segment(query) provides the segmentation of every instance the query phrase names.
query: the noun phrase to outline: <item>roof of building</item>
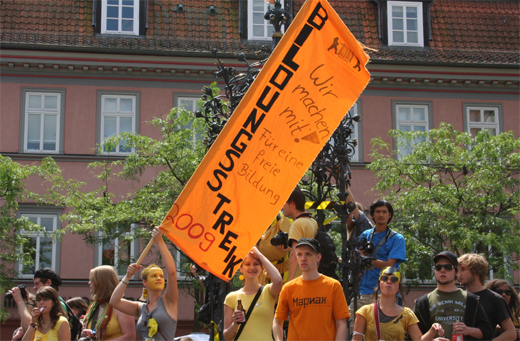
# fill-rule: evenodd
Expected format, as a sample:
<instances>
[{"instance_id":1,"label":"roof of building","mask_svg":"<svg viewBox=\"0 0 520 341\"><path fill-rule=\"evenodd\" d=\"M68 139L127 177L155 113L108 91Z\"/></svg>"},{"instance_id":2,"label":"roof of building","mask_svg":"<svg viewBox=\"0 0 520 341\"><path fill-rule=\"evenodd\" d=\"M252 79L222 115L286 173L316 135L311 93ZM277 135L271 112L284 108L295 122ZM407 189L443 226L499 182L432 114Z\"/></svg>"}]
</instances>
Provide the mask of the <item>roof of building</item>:
<instances>
[{"instance_id":1,"label":"roof of building","mask_svg":"<svg viewBox=\"0 0 520 341\"><path fill-rule=\"evenodd\" d=\"M197 0L183 0L184 14L176 11L178 0L148 0L148 24L145 36L129 37L95 34L93 27L93 1L59 0L1 0L0 5L0 43L3 48L25 48L47 50L87 51L137 54L208 55L213 48L223 53L244 52L250 54L271 43L247 41L241 38L239 30L240 1L244 4L245 0L214 0L210 2ZM329 0L331 4L357 39L366 46L373 49L368 51L373 61L396 63L461 63L499 65L520 64L520 6L517 0L435 0L431 2L431 39L428 47L420 48L386 46L382 43L378 12L380 1L368 0ZM301 7L304 0L293 0L293 7L295 14ZM210 15L208 9L209 4L215 6L216 14Z\"/></svg>"}]
</instances>

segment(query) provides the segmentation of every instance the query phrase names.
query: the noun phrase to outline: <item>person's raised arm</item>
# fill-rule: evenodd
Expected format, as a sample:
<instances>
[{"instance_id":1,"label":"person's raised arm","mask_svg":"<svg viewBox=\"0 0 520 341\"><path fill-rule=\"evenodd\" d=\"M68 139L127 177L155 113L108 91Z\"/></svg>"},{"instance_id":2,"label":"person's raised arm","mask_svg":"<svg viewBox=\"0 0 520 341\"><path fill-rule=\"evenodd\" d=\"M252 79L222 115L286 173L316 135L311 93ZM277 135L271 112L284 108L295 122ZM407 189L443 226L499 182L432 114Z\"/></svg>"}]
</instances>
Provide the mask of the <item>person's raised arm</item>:
<instances>
[{"instance_id":1,"label":"person's raised arm","mask_svg":"<svg viewBox=\"0 0 520 341\"><path fill-rule=\"evenodd\" d=\"M259 258L266 270L272 282L271 291L272 296L274 300L276 300L282 288L283 284L283 280L277 268L258 250L256 246L253 247L251 252L258 258Z\"/></svg>"},{"instance_id":2,"label":"person's raised arm","mask_svg":"<svg viewBox=\"0 0 520 341\"><path fill-rule=\"evenodd\" d=\"M297 243L296 241L292 240L291 243L291 249L289 255L289 268L288 281L289 281L293 280L296 276L298 265L296 255L296 249L295 247Z\"/></svg>"},{"instance_id":3,"label":"person's raised arm","mask_svg":"<svg viewBox=\"0 0 520 341\"><path fill-rule=\"evenodd\" d=\"M349 189L348 188L348 193L345 203L353 202L355 206L355 208L352 212L353 216L355 219L359 219L360 212L356 204L356 202L351 190Z\"/></svg>"},{"instance_id":4,"label":"person's raised arm","mask_svg":"<svg viewBox=\"0 0 520 341\"><path fill-rule=\"evenodd\" d=\"M152 234L155 243L158 247L164 264L166 272L167 284L166 292L164 293L163 298L170 307L175 308L172 312L169 308L168 310L172 316L176 321L177 317L178 289L177 280L177 272L174 260L164 241L162 231L157 227L155 227Z\"/></svg>"},{"instance_id":5,"label":"person's raised arm","mask_svg":"<svg viewBox=\"0 0 520 341\"><path fill-rule=\"evenodd\" d=\"M17 310L20 317L21 325L22 329L24 333L28 328L31 321L31 315L26 307L30 304L24 300L22 296L21 289L18 287L13 287L10 291L17 306ZM27 297L28 297L27 289L24 289Z\"/></svg>"},{"instance_id":6,"label":"person's raised arm","mask_svg":"<svg viewBox=\"0 0 520 341\"><path fill-rule=\"evenodd\" d=\"M130 301L122 299L127 286L131 278L137 273L141 266L134 263L128 266L126 275L119 283L113 292L110 299L110 304L115 308L128 315L135 316L139 316L139 309L142 303Z\"/></svg>"}]
</instances>

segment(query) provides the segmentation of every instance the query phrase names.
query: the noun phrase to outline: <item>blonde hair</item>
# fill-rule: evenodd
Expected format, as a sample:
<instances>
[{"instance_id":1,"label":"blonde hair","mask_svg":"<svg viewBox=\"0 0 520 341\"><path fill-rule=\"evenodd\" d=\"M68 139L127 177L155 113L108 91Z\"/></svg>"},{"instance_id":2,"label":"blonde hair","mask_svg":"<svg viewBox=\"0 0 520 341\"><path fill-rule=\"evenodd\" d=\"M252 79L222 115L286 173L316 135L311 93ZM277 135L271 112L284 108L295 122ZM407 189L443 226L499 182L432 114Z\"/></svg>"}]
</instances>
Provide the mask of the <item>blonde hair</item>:
<instances>
[{"instance_id":1,"label":"blonde hair","mask_svg":"<svg viewBox=\"0 0 520 341\"><path fill-rule=\"evenodd\" d=\"M162 270L159 266L154 263L153 263L148 266L142 271L142 278L143 280L147 280L147 277L152 268L158 268Z\"/></svg>"},{"instance_id":2,"label":"blonde hair","mask_svg":"<svg viewBox=\"0 0 520 341\"><path fill-rule=\"evenodd\" d=\"M92 298L95 300L100 300L107 299L109 300L112 294L119 282L117 274L113 267L107 265L104 265L93 268L90 272L89 278L94 287L94 290Z\"/></svg>"},{"instance_id":3,"label":"blonde hair","mask_svg":"<svg viewBox=\"0 0 520 341\"><path fill-rule=\"evenodd\" d=\"M486 259L482 255L476 254L464 254L458 258L459 269L461 265L468 267L472 274L478 276L482 285L483 283L484 285L488 271L488 263Z\"/></svg>"}]
</instances>

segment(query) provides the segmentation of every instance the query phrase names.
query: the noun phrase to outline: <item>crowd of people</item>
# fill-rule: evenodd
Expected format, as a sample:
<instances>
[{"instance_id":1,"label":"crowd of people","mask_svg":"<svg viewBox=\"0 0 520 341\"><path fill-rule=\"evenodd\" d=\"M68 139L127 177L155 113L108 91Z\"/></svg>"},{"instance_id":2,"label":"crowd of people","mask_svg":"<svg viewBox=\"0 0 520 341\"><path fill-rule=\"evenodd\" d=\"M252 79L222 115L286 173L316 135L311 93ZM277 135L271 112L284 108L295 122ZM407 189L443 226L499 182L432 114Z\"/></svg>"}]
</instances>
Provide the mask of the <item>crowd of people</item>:
<instances>
[{"instance_id":1,"label":"crowd of people","mask_svg":"<svg viewBox=\"0 0 520 341\"><path fill-rule=\"evenodd\" d=\"M363 272L356 299L357 304L349 306L340 282L318 271L323 252L322 247L316 239L318 224L305 209L305 196L301 190L296 188L264 235L244 258L239 269L242 286L227 295L223 304L223 324L221 340L375 340L520 340L520 306L518 294L510 283L499 278L486 282L489 262L480 254L465 254L458 257L451 251L442 251L431 258L436 286L434 290L416 300L413 310L403 306L403 277L398 266L406 261L405 237L391 229L389 225L394 214L392 205L384 200L378 200L370 206L371 223L358 202L347 218L347 234L349 239L370 241L371 247L359 250L360 254L370 259L371 267ZM177 272L174 261L164 242L162 232L156 227L152 235L161 255L165 270L154 264L142 270L141 275L145 293L142 301L130 301L122 298L130 280L142 269L138 264L130 264L126 274L120 281L112 266L100 266L91 270L88 280L93 299L89 305L81 298L74 298L65 302L58 293L61 280L53 270L47 268L38 270L33 278L35 295L23 293L21 288L15 287L10 291L18 307L21 325L13 336L13 340L173 340L177 329L179 294L177 284ZM281 231L287 233L287 245L274 245L269 241ZM81 317L81 331L77 333L71 322L71 315ZM355 203L354 196L349 192L347 202ZM192 272L197 276L196 267L192 267ZM458 281L466 290L457 286Z\"/></svg>"}]
</instances>

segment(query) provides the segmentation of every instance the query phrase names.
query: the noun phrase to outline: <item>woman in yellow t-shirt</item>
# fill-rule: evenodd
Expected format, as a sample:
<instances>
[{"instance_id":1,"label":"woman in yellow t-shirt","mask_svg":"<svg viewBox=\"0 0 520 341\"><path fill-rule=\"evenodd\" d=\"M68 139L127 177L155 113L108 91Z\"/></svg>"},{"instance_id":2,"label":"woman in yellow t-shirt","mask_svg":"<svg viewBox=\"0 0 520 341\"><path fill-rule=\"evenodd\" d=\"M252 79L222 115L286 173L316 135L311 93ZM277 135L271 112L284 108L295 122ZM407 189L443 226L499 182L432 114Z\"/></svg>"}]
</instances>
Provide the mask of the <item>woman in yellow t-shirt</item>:
<instances>
[{"instance_id":1,"label":"woman in yellow t-shirt","mask_svg":"<svg viewBox=\"0 0 520 341\"><path fill-rule=\"evenodd\" d=\"M95 268L90 271L89 280L89 284L92 295L92 301L88 308L83 322L84 326L81 336L93 338L97 340L115 340L119 341L126 340L136 340L135 322L133 316L127 315L117 309L113 308L109 303L110 298L119 281L117 274L113 267L104 265Z\"/></svg>"},{"instance_id":2,"label":"woman in yellow t-shirt","mask_svg":"<svg viewBox=\"0 0 520 341\"><path fill-rule=\"evenodd\" d=\"M226 297L224 304L224 340L234 340L240 327L245 314L237 309L238 300L241 300L244 309L247 312L250 306L261 286L259 280L265 266L265 268L272 282L264 287L255 305L254 309L238 338L240 340L272 340L271 332L274 314L274 306L283 285L281 275L273 264L254 246L251 251L244 259L239 269L245 285L239 290L229 293Z\"/></svg>"},{"instance_id":3,"label":"woman in yellow t-shirt","mask_svg":"<svg viewBox=\"0 0 520 341\"><path fill-rule=\"evenodd\" d=\"M59 300L59 296L56 290L49 286L44 286L39 289L36 295L36 306L32 311L32 321L23 338L22 341L37 340L46 340L50 341L67 340L71 340L71 335L68 321L65 317Z\"/></svg>"},{"instance_id":4,"label":"woman in yellow t-shirt","mask_svg":"<svg viewBox=\"0 0 520 341\"><path fill-rule=\"evenodd\" d=\"M365 340L405 340L407 333L413 341L426 340L433 340L438 333L441 336L445 333L440 324L434 323L428 332L423 335L420 330L418 324L419 321L411 309L401 306L396 303L397 294L401 289L401 274L398 270L391 267L385 267L381 272L375 294L376 307L372 304L363 306L357 311L352 340L360 341ZM379 321L380 337L378 337L376 323L376 311L377 311ZM441 340L450 341L443 338L437 338L436 340Z\"/></svg>"}]
</instances>

